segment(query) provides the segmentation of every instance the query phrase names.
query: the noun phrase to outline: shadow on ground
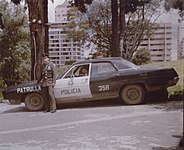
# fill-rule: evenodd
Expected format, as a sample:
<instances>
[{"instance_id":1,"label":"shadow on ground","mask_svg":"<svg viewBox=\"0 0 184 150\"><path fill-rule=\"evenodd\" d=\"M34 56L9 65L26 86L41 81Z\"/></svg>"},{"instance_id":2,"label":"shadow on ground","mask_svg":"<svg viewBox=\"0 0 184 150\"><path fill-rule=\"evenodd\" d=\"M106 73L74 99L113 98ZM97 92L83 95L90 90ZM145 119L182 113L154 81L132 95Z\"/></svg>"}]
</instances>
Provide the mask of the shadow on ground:
<instances>
[{"instance_id":1,"label":"shadow on ground","mask_svg":"<svg viewBox=\"0 0 184 150\"><path fill-rule=\"evenodd\" d=\"M153 106L157 109L163 109L169 111L179 109L183 109L183 105L182 100L183 100L183 96L176 96L168 99L164 99L157 97L151 97L147 98L143 105L155 105ZM115 98L117 99L103 100L87 102L81 102L69 103L58 105L57 106L58 109L64 109L81 108L99 107L106 107L119 106L123 105L126 106L130 106L123 104L123 103L121 99ZM28 111L25 106L21 106L15 105L15 107L14 108L3 111L2 113L11 113L26 112L30 112L32 111ZM179 101L179 103L176 103L176 101Z\"/></svg>"},{"instance_id":2,"label":"shadow on ground","mask_svg":"<svg viewBox=\"0 0 184 150\"><path fill-rule=\"evenodd\" d=\"M25 112L29 112L26 108L25 106L18 106L15 108L9 109L2 112L3 114L6 113L12 113Z\"/></svg>"}]
</instances>

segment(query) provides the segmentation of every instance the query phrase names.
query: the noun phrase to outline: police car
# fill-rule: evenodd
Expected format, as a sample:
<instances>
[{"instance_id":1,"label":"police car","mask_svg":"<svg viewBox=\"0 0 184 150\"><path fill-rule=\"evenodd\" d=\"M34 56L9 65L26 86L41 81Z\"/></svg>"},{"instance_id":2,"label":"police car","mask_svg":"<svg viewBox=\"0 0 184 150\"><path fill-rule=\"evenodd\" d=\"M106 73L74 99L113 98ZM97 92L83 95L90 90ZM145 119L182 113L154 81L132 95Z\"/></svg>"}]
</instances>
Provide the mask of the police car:
<instances>
[{"instance_id":1,"label":"police car","mask_svg":"<svg viewBox=\"0 0 184 150\"><path fill-rule=\"evenodd\" d=\"M64 74L57 77L56 84L54 88L54 92L57 104L62 103L66 103L84 101L88 101L103 100L120 97L124 103L129 105L140 104L145 100L145 96L151 92L156 91L164 91L169 87L175 85L178 81L178 75L173 68L147 67L140 67L133 64L121 58L117 57L113 57L111 58L105 58L90 60L86 60L74 63ZM41 110L44 106L44 94L42 90L41 85L34 81L24 83L8 88L3 91L3 95L4 99L8 99L11 103L13 102L19 104L24 102L27 109L32 110Z\"/></svg>"}]
</instances>

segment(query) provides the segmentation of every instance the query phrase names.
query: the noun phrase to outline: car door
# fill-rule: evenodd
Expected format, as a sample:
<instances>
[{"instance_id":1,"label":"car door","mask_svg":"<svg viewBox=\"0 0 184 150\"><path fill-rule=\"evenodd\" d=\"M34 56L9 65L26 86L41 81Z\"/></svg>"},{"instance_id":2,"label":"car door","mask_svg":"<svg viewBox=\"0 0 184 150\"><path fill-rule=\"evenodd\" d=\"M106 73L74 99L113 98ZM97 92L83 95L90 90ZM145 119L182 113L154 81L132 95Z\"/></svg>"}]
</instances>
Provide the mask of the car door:
<instances>
[{"instance_id":1,"label":"car door","mask_svg":"<svg viewBox=\"0 0 184 150\"><path fill-rule=\"evenodd\" d=\"M91 73L90 84L91 90L93 97L93 98L97 100L110 98L117 97L118 93L119 85L119 73L117 69L111 62L107 61L106 62L102 62L92 63L91 69Z\"/></svg>"},{"instance_id":2,"label":"car door","mask_svg":"<svg viewBox=\"0 0 184 150\"><path fill-rule=\"evenodd\" d=\"M55 96L57 100L62 101L79 100L92 97L89 85L90 79L90 64L84 64L80 65L75 65L69 69L66 73L62 78L57 80L56 83L54 90ZM83 70L84 68L88 69L86 73L82 72L82 68Z\"/></svg>"}]
</instances>

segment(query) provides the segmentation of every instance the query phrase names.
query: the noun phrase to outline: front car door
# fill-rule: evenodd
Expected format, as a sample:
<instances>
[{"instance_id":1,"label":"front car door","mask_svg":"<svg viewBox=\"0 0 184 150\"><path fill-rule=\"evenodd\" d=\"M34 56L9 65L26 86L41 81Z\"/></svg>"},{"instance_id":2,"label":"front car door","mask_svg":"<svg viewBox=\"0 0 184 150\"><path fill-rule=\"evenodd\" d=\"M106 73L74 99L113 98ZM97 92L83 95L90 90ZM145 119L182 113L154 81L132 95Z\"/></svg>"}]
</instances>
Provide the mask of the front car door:
<instances>
[{"instance_id":1,"label":"front car door","mask_svg":"<svg viewBox=\"0 0 184 150\"><path fill-rule=\"evenodd\" d=\"M67 101L74 100L78 101L79 100L83 100L86 98L90 98L92 97L89 84L90 80L90 71L91 65L89 64L79 64L71 67L62 78L57 80L56 83L54 90L55 96L57 101Z\"/></svg>"}]
</instances>

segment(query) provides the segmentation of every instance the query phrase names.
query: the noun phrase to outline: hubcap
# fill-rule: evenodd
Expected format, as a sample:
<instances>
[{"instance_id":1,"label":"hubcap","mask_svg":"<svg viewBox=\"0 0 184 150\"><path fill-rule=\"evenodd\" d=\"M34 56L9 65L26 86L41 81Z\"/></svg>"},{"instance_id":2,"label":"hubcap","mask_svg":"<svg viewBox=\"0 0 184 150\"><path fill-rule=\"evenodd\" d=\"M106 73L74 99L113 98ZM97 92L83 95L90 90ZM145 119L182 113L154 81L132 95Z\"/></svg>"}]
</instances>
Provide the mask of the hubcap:
<instances>
[{"instance_id":1,"label":"hubcap","mask_svg":"<svg viewBox=\"0 0 184 150\"><path fill-rule=\"evenodd\" d=\"M138 91L136 89L132 89L128 91L128 94L127 94L130 99L135 100L138 96Z\"/></svg>"},{"instance_id":2,"label":"hubcap","mask_svg":"<svg viewBox=\"0 0 184 150\"><path fill-rule=\"evenodd\" d=\"M33 97L30 101L31 104L35 106L39 105L39 98Z\"/></svg>"}]
</instances>

